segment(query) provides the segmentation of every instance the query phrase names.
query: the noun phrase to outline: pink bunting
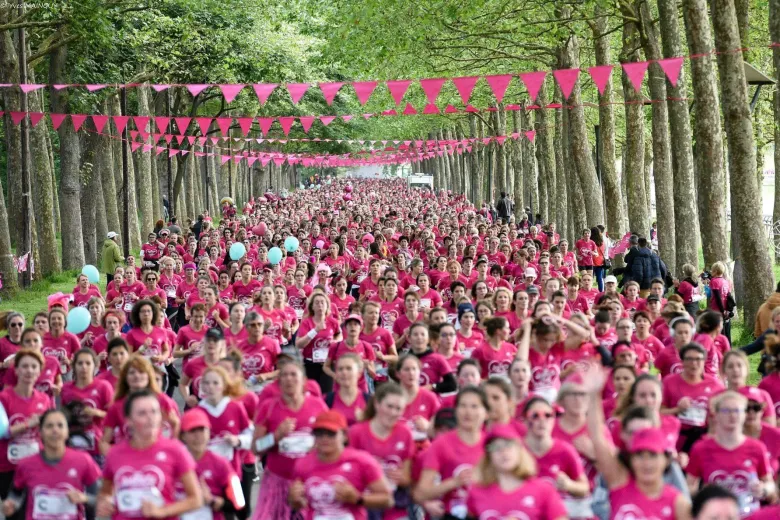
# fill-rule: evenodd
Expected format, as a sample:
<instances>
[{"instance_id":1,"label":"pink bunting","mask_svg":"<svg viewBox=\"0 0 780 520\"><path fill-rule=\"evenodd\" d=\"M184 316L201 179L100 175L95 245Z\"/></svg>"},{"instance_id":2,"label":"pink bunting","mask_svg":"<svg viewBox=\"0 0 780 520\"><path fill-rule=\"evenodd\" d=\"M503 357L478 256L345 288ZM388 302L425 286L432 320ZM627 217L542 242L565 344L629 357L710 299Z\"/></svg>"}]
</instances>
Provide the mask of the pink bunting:
<instances>
[{"instance_id":1,"label":"pink bunting","mask_svg":"<svg viewBox=\"0 0 780 520\"><path fill-rule=\"evenodd\" d=\"M240 84L220 84L219 86L222 92L224 98L227 103L231 103L237 96L244 87L246 85Z\"/></svg>"},{"instance_id":2,"label":"pink bunting","mask_svg":"<svg viewBox=\"0 0 780 520\"><path fill-rule=\"evenodd\" d=\"M196 96L204 90L210 86L206 84L190 84L186 86L187 90L191 93L192 96Z\"/></svg>"},{"instance_id":3,"label":"pink bunting","mask_svg":"<svg viewBox=\"0 0 780 520\"><path fill-rule=\"evenodd\" d=\"M473 113L477 113L480 111L471 105L467 105L467 106L464 110L466 112Z\"/></svg>"},{"instance_id":4,"label":"pink bunting","mask_svg":"<svg viewBox=\"0 0 780 520\"><path fill-rule=\"evenodd\" d=\"M75 131L78 132L87 117L87 115L79 114L71 114L71 120Z\"/></svg>"},{"instance_id":5,"label":"pink bunting","mask_svg":"<svg viewBox=\"0 0 780 520\"><path fill-rule=\"evenodd\" d=\"M261 105L265 104L265 103L270 95L278 86L278 84L254 84L253 87Z\"/></svg>"},{"instance_id":6,"label":"pink bunting","mask_svg":"<svg viewBox=\"0 0 780 520\"><path fill-rule=\"evenodd\" d=\"M170 88L170 85L166 84L156 84L152 85L152 87L155 92L160 92Z\"/></svg>"},{"instance_id":7,"label":"pink bunting","mask_svg":"<svg viewBox=\"0 0 780 520\"><path fill-rule=\"evenodd\" d=\"M264 136L267 135L275 119L271 118L258 118L258 122L261 130L261 132Z\"/></svg>"},{"instance_id":8,"label":"pink bunting","mask_svg":"<svg viewBox=\"0 0 780 520\"><path fill-rule=\"evenodd\" d=\"M508 75L499 75L485 76L485 79L489 85L498 103L501 103L508 87L512 79L512 75L506 74Z\"/></svg>"},{"instance_id":9,"label":"pink bunting","mask_svg":"<svg viewBox=\"0 0 780 520\"><path fill-rule=\"evenodd\" d=\"M438 114L441 112L440 111L437 105L433 103L428 103L425 107L422 113L426 115Z\"/></svg>"},{"instance_id":10,"label":"pink bunting","mask_svg":"<svg viewBox=\"0 0 780 520\"><path fill-rule=\"evenodd\" d=\"M625 73L634 87L636 92L640 92L645 74L649 66L649 62L645 61L643 62L637 62L623 63L622 66Z\"/></svg>"},{"instance_id":11,"label":"pink bunting","mask_svg":"<svg viewBox=\"0 0 780 520\"><path fill-rule=\"evenodd\" d=\"M454 113L458 113L460 111L451 104L448 104L444 112L448 114Z\"/></svg>"},{"instance_id":12,"label":"pink bunting","mask_svg":"<svg viewBox=\"0 0 780 520\"><path fill-rule=\"evenodd\" d=\"M352 115L344 115L340 118L345 122L347 122L354 118L353 117Z\"/></svg>"},{"instance_id":13,"label":"pink bunting","mask_svg":"<svg viewBox=\"0 0 780 520\"><path fill-rule=\"evenodd\" d=\"M424 92L430 104L435 104L442 87L446 80L442 78L432 78L430 79L423 79L419 81L420 85Z\"/></svg>"},{"instance_id":14,"label":"pink bunting","mask_svg":"<svg viewBox=\"0 0 780 520\"><path fill-rule=\"evenodd\" d=\"M200 129L202 135L206 136L210 127L213 118L207 117L199 117L195 119Z\"/></svg>"},{"instance_id":15,"label":"pink bunting","mask_svg":"<svg viewBox=\"0 0 780 520\"><path fill-rule=\"evenodd\" d=\"M241 129L244 136L248 136L251 129L252 124L255 118L249 117L243 117L241 118L237 118L238 123Z\"/></svg>"},{"instance_id":16,"label":"pink bunting","mask_svg":"<svg viewBox=\"0 0 780 520\"><path fill-rule=\"evenodd\" d=\"M672 57L656 61L666 75L669 81L673 86L677 86L683 61L683 57Z\"/></svg>"},{"instance_id":17,"label":"pink bunting","mask_svg":"<svg viewBox=\"0 0 780 520\"><path fill-rule=\"evenodd\" d=\"M94 125L98 133L103 133L104 128L108 121L109 117L104 115L92 115L91 118Z\"/></svg>"},{"instance_id":18,"label":"pink bunting","mask_svg":"<svg viewBox=\"0 0 780 520\"><path fill-rule=\"evenodd\" d=\"M602 65L600 66L589 67L588 71L594 83L598 87L599 94L603 95L610 78L612 71L614 67L611 65Z\"/></svg>"},{"instance_id":19,"label":"pink bunting","mask_svg":"<svg viewBox=\"0 0 780 520\"><path fill-rule=\"evenodd\" d=\"M295 118L291 117L287 117L279 117L279 122L285 135L288 136Z\"/></svg>"},{"instance_id":20,"label":"pink bunting","mask_svg":"<svg viewBox=\"0 0 780 520\"><path fill-rule=\"evenodd\" d=\"M87 86L86 84L86 89L90 92L94 92L98 90L100 90L106 87L108 85L102 84L88 84Z\"/></svg>"},{"instance_id":21,"label":"pink bunting","mask_svg":"<svg viewBox=\"0 0 780 520\"><path fill-rule=\"evenodd\" d=\"M369 113L364 113L363 116L365 120L367 120L373 116L375 114Z\"/></svg>"},{"instance_id":22,"label":"pink bunting","mask_svg":"<svg viewBox=\"0 0 780 520\"><path fill-rule=\"evenodd\" d=\"M174 120L176 123L178 129L178 133L183 135L186 131L191 121L191 117L175 117Z\"/></svg>"},{"instance_id":23,"label":"pink bunting","mask_svg":"<svg viewBox=\"0 0 780 520\"><path fill-rule=\"evenodd\" d=\"M377 81L366 81L364 82L353 82L352 85L355 91L357 98L361 105L365 105L369 99L375 89L377 85Z\"/></svg>"},{"instance_id":24,"label":"pink bunting","mask_svg":"<svg viewBox=\"0 0 780 520\"><path fill-rule=\"evenodd\" d=\"M38 84L20 84L19 86L20 88L25 94L36 90L44 87L46 85Z\"/></svg>"},{"instance_id":25,"label":"pink bunting","mask_svg":"<svg viewBox=\"0 0 780 520\"><path fill-rule=\"evenodd\" d=\"M150 116L133 116L133 120L135 124L137 130L142 131L146 131L148 125L150 120Z\"/></svg>"},{"instance_id":26,"label":"pink bunting","mask_svg":"<svg viewBox=\"0 0 780 520\"><path fill-rule=\"evenodd\" d=\"M131 145L131 151L134 152L138 150L143 144L144 143L136 142L132 142Z\"/></svg>"},{"instance_id":27,"label":"pink bunting","mask_svg":"<svg viewBox=\"0 0 780 520\"><path fill-rule=\"evenodd\" d=\"M343 82L333 82L331 83L320 83L319 86L328 105L332 104L334 100L336 95L343 85Z\"/></svg>"},{"instance_id":28,"label":"pink bunting","mask_svg":"<svg viewBox=\"0 0 780 520\"><path fill-rule=\"evenodd\" d=\"M53 85L52 85L54 89L58 91L69 87L71 85L65 84L55 84Z\"/></svg>"},{"instance_id":29,"label":"pink bunting","mask_svg":"<svg viewBox=\"0 0 780 520\"><path fill-rule=\"evenodd\" d=\"M397 106L400 104L411 82L410 80L392 80L386 82L389 91Z\"/></svg>"},{"instance_id":30,"label":"pink bunting","mask_svg":"<svg viewBox=\"0 0 780 520\"><path fill-rule=\"evenodd\" d=\"M34 128L43 117L45 113L39 112L30 112L29 115L31 126Z\"/></svg>"},{"instance_id":31,"label":"pink bunting","mask_svg":"<svg viewBox=\"0 0 780 520\"><path fill-rule=\"evenodd\" d=\"M452 78L452 82L456 88L464 105L468 103L474 88L479 78L478 76L469 76L463 77Z\"/></svg>"},{"instance_id":32,"label":"pink bunting","mask_svg":"<svg viewBox=\"0 0 780 520\"><path fill-rule=\"evenodd\" d=\"M232 124L232 118L221 117L216 119L218 127L219 127L220 131L223 136L228 135L230 127Z\"/></svg>"},{"instance_id":33,"label":"pink bunting","mask_svg":"<svg viewBox=\"0 0 780 520\"><path fill-rule=\"evenodd\" d=\"M526 137L530 142L534 142L535 138L536 132L535 130L528 130L530 131L525 131L524 133Z\"/></svg>"},{"instance_id":34,"label":"pink bunting","mask_svg":"<svg viewBox=\"0 0 780 520\"><path fill-rule=\"evenodd\" d=\"M10 117L12 121L15 126L18 126L24 118L26 114L25 112L21 112L11 111L10 113Z\"/></svg>"},{"instance_id":35,"label":"pink bunting","mask_svg":"<svg viewBox=\"0 0 780 520\"><path fill-rule=\"evenodd\" d=\"M167 132L168 126L171 118L166 116L155 116L154 118L155 124L159 132L163 133Z\"/></svg>"},{"instance_id":36,"label":"pink bunting","mask_svg":"<svg viewBox=\"0 0 780 520\"><path fill-rule=\"evenodd\" d=\"M115 115L117 116L112 116L112 121L113 119L118 134L122 134L126 128L127 124L129 120L129 116ZM53 119L52 117L52 121L54 121Z\"/></svg>"},{"instance_id":37,"label":"pink bunting","mask_svg":"<svg viewBox=\"0 0 780 520\"><path fill-rule=\"evenodd\" d=\"M564 99L568 99L571 94L579 76L580 69L562 69L553 71L553 75L558 83Z\"/></svg>"},{"instance_id":38,"label":"pink bunting","mask_svg":"<svg viewBox=\"0 0 780 520\"><path fill-rule=\"evenodd\" d=\"M320 116L319 118L322 123L324 126L328 126L330 123L336 119L336 116Z\"/></svg>"},{"instance_id":39,"label":"pink bunting","mask_svg":"<svg viewBox=\"0 0 780 520\"><path fill-rule=\"evenodd\" d=\"M316 117L312 116L300 116L299 119L305 133L309 133L308 132L312 125Z\"/></svg>"},{"instance_id":40,"label":"pink bunting","mask_svg":"<svg viewBox=\"0 0 780 520\"><path fill-rule=\"evenodd\" d=\"M545 71L536 71L538 72L523 73L519 75L526 88L532 101L535 101L542 86L543 86L547 72Z\"/></svg>"},{"instance_id":41,"label":"pink bunting","mask_svg":"<svg viewBox=\"0 0 780 520\"><path fill-rule=\"evenodd\" d=\"M222 155L221 158L221 164L223 165L229 161L230 160L230 156Z\"/></svg>"},{"instance_id":42,"label":"pink bunting","mask_svg":"<svg viewBox=\"0 0 780 520\"><path fill-rule=\"evenodd\" d=\"M287 84L287 89L294 104L298 105L298 103L306 92L309 89L310 85L305 83L301 83L297 84Z\"/></svg>"},{"instance_id":43,"label":"pink bunting","mask_svg":"<svg viewBox=\"0 0 780 520\"><path fill-rule=\"evenodd\" d=\"M280 166L285 162L286 158L284 157L275 157L274 156L273 161L277 166Z\"/></svg>"}]
</instances>

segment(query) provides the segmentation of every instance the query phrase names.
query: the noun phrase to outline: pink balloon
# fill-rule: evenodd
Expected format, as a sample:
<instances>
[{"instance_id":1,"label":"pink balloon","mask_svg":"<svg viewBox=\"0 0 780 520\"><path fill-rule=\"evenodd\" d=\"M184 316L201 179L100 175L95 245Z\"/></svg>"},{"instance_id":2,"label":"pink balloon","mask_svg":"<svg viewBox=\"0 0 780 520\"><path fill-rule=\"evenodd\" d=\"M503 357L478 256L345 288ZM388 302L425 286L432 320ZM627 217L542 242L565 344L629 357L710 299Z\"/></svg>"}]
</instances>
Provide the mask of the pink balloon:
<instances>
[{"instance_id":1,"label":"pink balloon","mask_svg":"<svg viewBox=\"0 0 780 520\"><path fill-rule=\"evenodd\" d=\"M363 236L362 241L365 242L373 243L375 239L374 238L372 234L368 233L367 233Z\"/></svg>"},{"instance_id":2,"label":"pink balloon","mask_svg":"<svg viewBox=\"0 0 780 520\"><path fill-rule=\"evenodd\" d=\"M347 193L351 193L353 189L354 188L350 185L347 185L344 190Z\"/></svg>"},{"instance_id":3,"label":"pink balloon","mask_svg":"<svg viewBox=\"0 0 780 520\"><path fill-rule=\"evenodd\" d=\"M343 196L343 200L348 201L350 201L352 197L350 193L345 193Z\"/></svg>"},{"instance_id":4,"label":"pink balloon","mask_svg":"<svg viewBox=\"0 0 780 520\"><path fill-rule=\"evenodd\" d=\"M263 236L266 234L267 230L267 225L263 222L262 222L252 228L252 230L254 234L259 236Z\"/></svg>"},{"instance_id":5,"label":"pink balloon","mask_svg":"<svg viewBox=\"0 0 780 520\"><path fill-rule=\"evenodd\" d=\"M323 240L319 240L315 243L315 247L319 249L322 249L324 246L324 242Z\"/></svg>"}]
</instances>

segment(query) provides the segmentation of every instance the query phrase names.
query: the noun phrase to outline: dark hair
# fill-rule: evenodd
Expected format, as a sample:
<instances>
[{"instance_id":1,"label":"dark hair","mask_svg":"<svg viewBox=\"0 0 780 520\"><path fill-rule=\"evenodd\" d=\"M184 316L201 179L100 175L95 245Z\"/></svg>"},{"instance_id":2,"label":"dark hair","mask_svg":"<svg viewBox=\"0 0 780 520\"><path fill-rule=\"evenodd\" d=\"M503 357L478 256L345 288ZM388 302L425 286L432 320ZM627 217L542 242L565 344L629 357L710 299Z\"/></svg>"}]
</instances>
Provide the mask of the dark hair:
<instances>
[{"instance_id":1,"label":"dark hair","mask_svg":"<svg viewBox=\"0 0 780 520\"><path fill-rule=\"evenodd\" d=\"M498 316L496 317L492 317L486 320L485 321L484 326L488 336L494 336L495 333L506 326L508 322L504 317Z\"/></svg>"},{"instance_id":2,"label":"dark hair","mask_svg":"<svg viewBox=\"0 0 780 520\"><path fill-rule=\"evenodd\" d=\"M46 419L50 416L54 414L60 414L66 419L66 424L70 424L70 415L65 409L61 408L49 408L40 415L39 420L39 428L45 424Z\"/></svg>"},{"instance_id":3,"label":"dark hair","mask_svg":"<svg viewBox=\"0 0 780 520\"><path fill-rule=\"evenodd\" d=\"M616 407L615 416L621 416L617 411L627 410L634 405L634 401L638 385L645 381L650 381L662 392L662 383L656 376L648 373L643 373L637 376L629 390L618 403Z\"/></svg>"},{"instance_id":4,"label":"dark hair","mask_svg":"<svg viewBox=\"0 0 780 520\"><path fill-rule=\"evenodd\" d=\"M681 360L684 359L686 354L690 351L694 351L699 353L706 357L707 357L707 352L705 348L697 342L692 342L685 345L680 349L679 354Z\"/></svg>"},{"instance_id":5,"label":"dark hair","mask_svg":"<svg viewBox=\"0 0 780 520\"><path fill-rule=\"evenodd\" d=\"M551 408L552 410L552 405L544 398L539 396L535 396L528 399L523 407L523 417L527 414L531 407L537 403L542 403Z\"/></svg>"},{"instance_id":6,"label":"dark hair","mask_svg":"<svg viewBox=\"0 0 780 520\"><path fill-rule=\"evenodd\" d=\"M707 333L715 331L723 322L723 317L720 313L710 310L704 310L699 316L697 320L698 331L701 333Z\"/></svg>"},{"instance_id":7,"label":"dark hair","mask_svg":"<svg viewBox=\"0 0 780 520\"><path fill-rule=\"evenodd\" d=\"M150 397L156 400L158 399L157 394L152 390L148 388L137 390L132 392L128 395L124 404L123 411L126 418L130 416L134 402L139 399Z\"/></svg>"},{"instance_id":8,"label":"dark hair","mask_svg":"<svg viewBox=\"0 0 780 520\"><path fill-rule=\"evenodd\" d=\"M484 386L492 386L498 388L509 400L513 400L515 397L515 392L513 387L510 383L509 380L504 377L500 376L490 376L487 381L484 382Z\"/></svg>"},{"instance_id":9,"label":"dark hair","mask_svg":"<svg viewBox=\"0 0 780 520\"><path fill-rule=\"evenodd\" d=\"M692 497L691 513L693 518L697 518L700 514L708 501L716 499L723 499L731 501L736 505L738 505L738 500L734 493L727 489L716 484L707 484L700 489L698 493Z\"/></svg>"},{"instance_id":10,"label":"dark hair","mask_svg":"<svg viewBox=\"0 0 780 520\"><path fill-rule=\"evenodd\" d=\"M636 405L632 405L627 408L622 417L621 422L621 427L624 431L628 424L633 420L639 419L648 420L652 422L656 420L653 412L647 407Z\"/></svg>"},{"instance_id":11,"label":"dark hair","mask_svg":"<svg viewBox=\"0 0 780 520\"><path fill-rule=\"evenodd\" d=\"M594 318L594 324L603 323L610 323L610 316L608 311L604 309L600 309L595 313Z\"/></svg>"},{"instance_id":12,"label":"dark hair","mask_svg":"<svg viewBox=\"0 0 780 520\"><path fill-rule=\"evenodd\" d=\"M596 245L600 247L603 243L603 237L601 229L597 226L590 229L590 234L591 232L590 238Z\"/></svg>"},{"instance_id":13,"label":"dark hair","mask_svg":"<svg viewBox=\"0 0 780 520\"><path fill-rule=\"evenodd\" d=\"M122 347L126 349L130 354L130 348L128 344L125 339L121 337L116 337L118 338L114 338L108 342L106 349L107 354L111 355L110 354L113 349Z\"/></svg>"},{"instance_id":14,"label":"dark hair","mask_svg":"<svg viewBox=\"0 0 780 520\"><path fill-rule=\"evenodd\" d=\"M72 355L74 356L72 358L74 366L80 355L86 354L92 357L93 362L97 367L98 363L97 353L92 348L86 347L82 347Z\"/></svg>"},{"instance_id":15,"label":"dark hair","mask_svg":"<svg viewBox=\"0 0 780 520\"><path fill-rule=\"evenodd\" d=\"M152 326L156 328L159 317L160 310L157 304L148 299L144 299L135 303L131 311L131 323L133 327L140 327L141 324L140 319L140 310L145 306L151 306L153 314L151 322Z\"/></svg>"},{"instance_id":16,"label":"dark hair","mask_svg":"<svg viewBox=\"0 0 780 520\"><path fill-rule=\"evenodd\" d=\"M470 366L475 367L481 374L481 368L480 364L478 360L474 358L463 358L459 363L457 367L456 374L459 375L464 368Z\"/></svg>"},{"instance_id":17,"label":"dark hair","mask_svg":"<svg viewBox=\"0 0 780 520\"><path fill-rule=\"evenodd\" d=\"M373 419L376 415L376 408L377 404L383 401L388 395L395 395L403 397L404 395L402 388L396 382L388 381L379 386L374 394L367 404L363 412L363 420L365 421Z\"/></svg>"},{"instance_id":18,"label":"dark hair","mask_svg":"<svg viewBox=\"0 0 780 520\"><path fill-rule=\"evenodd\" d=\"M488 410L489 408L487 396L483 388L471 385L469 385L459 390L455 400L455 407L456 409L459 405L463 396L470 394L477 396L480 400L485 410Z\"/></svg>"}]
</instances>

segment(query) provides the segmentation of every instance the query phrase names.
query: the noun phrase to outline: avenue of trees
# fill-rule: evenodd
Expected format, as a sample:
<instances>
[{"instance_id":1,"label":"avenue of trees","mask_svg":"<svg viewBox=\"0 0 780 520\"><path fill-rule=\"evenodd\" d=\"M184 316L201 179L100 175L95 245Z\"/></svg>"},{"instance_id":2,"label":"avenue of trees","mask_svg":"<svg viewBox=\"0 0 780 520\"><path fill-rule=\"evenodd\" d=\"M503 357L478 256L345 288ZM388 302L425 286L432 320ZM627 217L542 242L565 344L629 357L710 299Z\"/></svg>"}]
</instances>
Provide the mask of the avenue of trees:
<instances>
[{"instance_id":1,"label":"avenue of trees","mask_svg":"<svg viewBox=\"0 0 780 520\"><path fill-rule=\"evenodd\" d=\"M708 265L734 258L738 300L748 321L774 287L770 243L762 219L761 191L763 151L780 136L780 100L771 84L753 100L756 86L746 84L745 61L776 80L780 67L780 11L780 0L603 0L437 1L373 0L258 2L247 0L83 0L79 2L58 1L23 11L0 6L0 83L19 83L23 67L29 83L141 84L127 90L126 115L213 117L355 114L354 120L313 125L307 134L296 124L289 137L378 140L479 138L468 151L428 159L414 169L435 175L437 187L467 194L474 201L495 200L498 191L510 191L518 208L530 206L571 240L585 227L604 223L613 238L630 230L647 236L652 222L657 222L660 255L675 274L685 263ZM37 277L96 262L106 232L123 230L127 210L131 246L136 249L163 213L162 198L168 196L182 224L208 206L214 213L222 196L233 196L239 204L270 186L289 188L316 171L298 166L225 163L213 158L128 151L128 183L124 184L121 141L112 122L98 135L89 119L78 133L68 121L55 131L47 117L29 130L33 247ZM584 70L567 100L549 73L535 104L562 103L563 109L524 109L533 103L520 81L514 81L499 105L483 80L477 83L470 101L475 108L496 110L454 114L364 118L359 115L397 108L387 90L380 87L363 107L350 89L342 89L331 106L312 88L297 105L279 88L262 107L249 87L228 105L216 87L193 96L182 86L156 92L149 83L285 83L471 76L572 68ZM12 258L23 240L22 135L8 113L21 110L22 96L18 88L0 88L0 162L0 266L8 289L15 289ZM27 94L29 112L121 115L120 89L106 88L95 92L47 87ZM250 143L243 140L220 141L207 150L227 154L260 151L340 154L363 148L343 142ZM618 64L690 55L675 86L654 61L638 93ZM584 72L589 66L618 65L601 95ZM482 145L481 138L535 130L535 137ZM447 82L437 103L463 108L457 90ZM427 101L415 82L403 99L421 110ZM21 63L19 29L25 29L26 63ZM229 135L244 137L235 120ZM780 220L780 200L776 200L773 221ZM192 124L187 135L200 136L200 128ZM285 137L276 124L269 137ZM522 110L506 110L507 104L521 105ZM256 124L249 136L262 137ZM207 134L221 135L215 124Z\"/></svg>"}]
</instances>

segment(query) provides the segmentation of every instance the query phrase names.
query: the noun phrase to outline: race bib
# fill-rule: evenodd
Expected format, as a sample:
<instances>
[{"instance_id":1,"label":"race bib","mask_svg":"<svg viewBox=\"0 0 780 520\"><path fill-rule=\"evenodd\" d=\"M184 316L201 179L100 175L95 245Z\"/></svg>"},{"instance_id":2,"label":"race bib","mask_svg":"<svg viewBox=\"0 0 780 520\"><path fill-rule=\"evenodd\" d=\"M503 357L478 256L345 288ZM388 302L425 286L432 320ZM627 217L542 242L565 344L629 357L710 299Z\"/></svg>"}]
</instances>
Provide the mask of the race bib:
<instances>
[{"instance_id":1,"label":"race bib","mask_svg":"<svg viewBox=\"0 0 780 520\"><path fill-rule=\"evenodd\" d=\"M315 513L312 520L354 520L354 516L348 512L330 512L326 513Z\"/></svg>"},{"instance_id":2,"label":"race bib","mask_svg":"<svg viewBox=\"0 0 780 520\"><path fill-rule=\"evenodd\" d=\"M208 450L216 455L229 461L233 460L235 450L230 444L223 439L213 439L208 445Z\"/></svg>"},{"instance_id":3,"label":"race bib","mask_svg":"<svg viewBox=\"0 0 780 520\"><path fill-rule=\"evenodd\" d=\"M78 506L70 501L67 496L65 490L37 487L33 499L33 508L32 519L40 520L74 519L78 517Z\"/></svg>"},{"instance_id":4,"label":"race bib","mask_svg":"<svg viewBox=\"0 0 780 520\"><path fill-rule=\"evenodd\" d=\"M296 316L299 320L302 319L304 313L304 309L295 309L295 312Z\"/></svg>"},{"instance_id":5,"label":"race bib","mask_svg":"<svg viewBox=\"0 0 780 520\"><path fill-rule=\"evenodd\" d=\"M116 494L116 505L119 512L126 514L136 513L130 516L139 516L143 502L149 502L158 506L164 506L164 501L158 489L156 488L130 488L118 490Z\"/></svg>"},{"instance_id":6,"label":"race bib","mask_svg":"<svg viewBox=\"0 0 780 520\"><path fill-rule=\"evenodd\" d=\"M7 457L9 461L14 464L18 464L22 460L28 457L38 454L40 450L40 447L36 439L27 439L9 443L7 451Z\"/></svg>"},{"instance_id":7,"label":"race bib","mask_svg":"<svg viewBox=\"0 0 780 520\"><path fill-rule=\"evenodd\" d=\"M553 387L541 387L535 386L533 392L544 398L549 402L555 402L557 398L558 390Z\"/></svg>"},{"instance_id":8,"label":"race bib","mask_svg":"<svg viewBox=\"0 0 780 520\"><path fill-rule=\"evenodd\" d=\"M431 305L431 299L427 298L420 300L420 308L423 309L429 309Z\"/></svg>"},{"instance_id":9,"label":"race bib","mask_svg":"<svg viewBox=\"0 0 780 520\"><path fill-rule=\"evenodd\" d=\"M124 305L124 311L128 312L132 311L133 305L133 303L131 302L126 302Z\"/></svg>"},{"instance_id":10,"label":"race bib","mask_svg":"<svg viewBox=\"0 0 780 520\"><path fill-rule=\"evenodd\" d=\"M682 423L694 426L704 426L706 422L707 416L707 410L702 408L691 406L680 414L678 417Z\"/></svg>"},{"instance_id":11,"label":"race bib","mask_svg":"<svg viewBox=\"0 0 780 520\"><path fill-rule=\"evenodd\" d=\"M427 439L427 433L417 430L413 421L408 421L407 424L411 431L412 435L414 441L422 441Z\"/></svg>"},{"instance_id":12,"label":"race bib","mask_svg":"<svg viewBox=\"0 0 780 520\"><path fill-rule=\"evenodd\" d=\"M570 496L564 497L564 504L570 519L589 519L593 518L594 514L591 507L592 501L592 497L576 498Z\"/></svg>"},{"instance_id":13,"label":"race bib","mask_svg":"<svg viewBox=\"0 0 780 520\"><path fill-rule=\"evenodd\" d=\"M181 520L213 520L213 513L212 509L208 506L203 506L195 510L187 513L183 513L180 517Z\"/></svg>"},{"instance_id":14,"label":"race bib","mask_svg":"<svg viewBox=\"0 0 780 520\"><path fill-rule=\"evenodd\" d=\"M174 288L168 288L166 292L168 298L175 298L176 294L176 292Z\"/></svg>"},{"instance_id":15,"label":"race bib","mask_svg":"<svg viewBox=\"0 0 780 520\"><path fill-rule=\"evenodd\" d=\"M314 445L315 440L313 435L305 433L298 433L300 434L291 435L284 438L279 441L279 452L289 457L295 458L300 457L308 453Z\"/></svg>"},{"instance_id":16,"label":"race bib","mask_svg":"<svg viewBox=\"0 0 780 520\"><path fill-rule=\"evenodd\" d=\"M459 501L451 503L449 512L451 516L461 519L466 519L468 512L467 505Z\"/></svg>"},{"instance_id":17,"label":"race bib","mask_svg":"<svg viewBox=\"0 0 780 520\"><path fill-rule=\"evenodd\" d=\"M375 363L375 371L377 376L389 377L388 367L382 362L378 361L376 362Z\"/></svg>"},{"instance_id":18,"label":"race bib","mask_svg":"<svg viewBox=\"0 0 780 520\"><path fill-rule=\"evenodd\" d=\"M323 363L327 360L328 356L329 348L314 348L313 353L312 361L316 363Z\"/></svg>"}]
</instances>

